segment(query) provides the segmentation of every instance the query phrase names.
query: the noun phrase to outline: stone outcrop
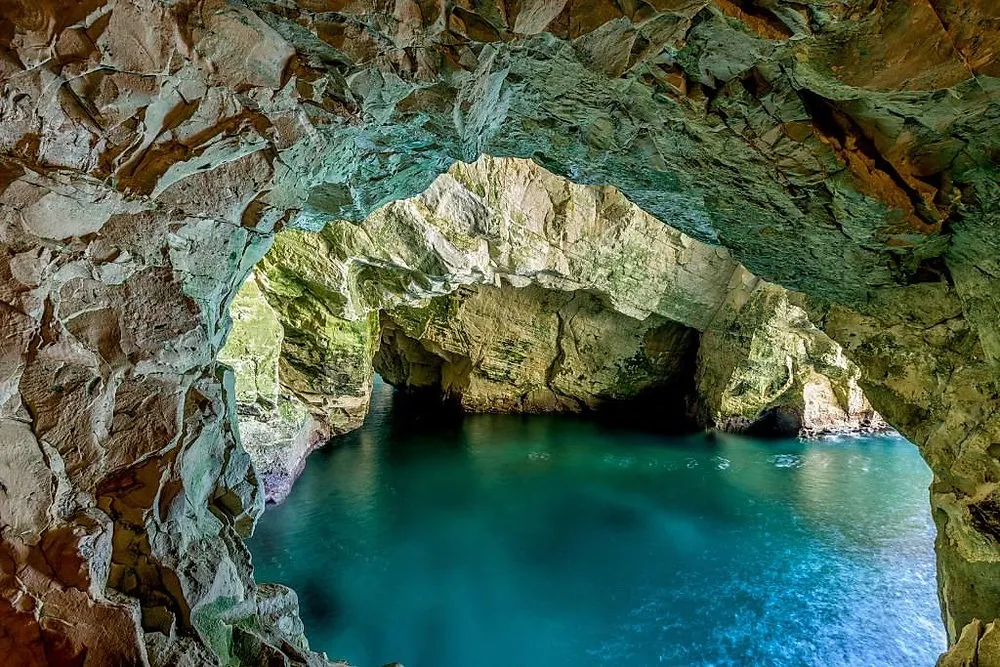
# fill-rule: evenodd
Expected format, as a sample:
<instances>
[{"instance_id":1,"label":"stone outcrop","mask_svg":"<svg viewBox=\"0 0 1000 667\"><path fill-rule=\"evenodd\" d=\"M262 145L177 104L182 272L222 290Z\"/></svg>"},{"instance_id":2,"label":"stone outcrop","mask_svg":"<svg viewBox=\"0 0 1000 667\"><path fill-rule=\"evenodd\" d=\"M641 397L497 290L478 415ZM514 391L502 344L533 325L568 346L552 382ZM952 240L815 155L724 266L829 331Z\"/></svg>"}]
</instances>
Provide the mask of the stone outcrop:
<instances>
[{"instance_id":1,"label":"stone outcrop","mask_svg":"<svg viewBox=\"0 0 1000 667\"><path fill-rule=\"evenodd\" d=\"M340 268L327 260L324 240L307 234L279 235L272 249L256 268L258 280L271 305L277 310L283 331L279 361L279 375L282 386L296 397L323 427L327 436L341 434L358 427L366 414L373 381L372 358L378 343L378 314L370 311L351 318L343 316L342 307L348 297L330 290L331 272Z\"/></svg>"},{"instance_id":2,"label":"stone outcrop","mask_svg":"<svg viewBox=\"0 0 1000 667\"><path fill-rule=\"evenodd\" d=\"M0 651L11 664L211 664L293 654L299 664L314 662L295 622L295 596L279 587L257 588L242 537L249 535L263 504L259 481L235 435L233 374L214 362L226 330L228 301L249 267L267 248L267 236L230 220L208 221L185 203L161 211L152 203L128 203L96 181L75 182L59 172L31 171L20 166L7 176L0 199L3 358L0 398ZM266 612L279 596L282 622L275 624ZM95 230L86 220L97 211L108 217ZM196 196L199 200L221 195L210 187ZM234 190L226 194L234 199L247 194Z\"/></svg>"},{"instance_id":3,"label":"stone outcrop","mask_svg":"<svg viewBox=\"0 0 1000 667\"><path fill-rule=\"evenodd\" d=\"M468 285L536 286L565 293L589 291L600 297L604 313L632 333L638 319L660 323L677 320L703 328L725 296L730 275L738 267L725 250L700 243L646 214L612 187L578 186L526 160L483 158L472 164L457 163L419 196L386 205L360 223L336 220L317 233L288 230L277 235L271 248L255 269L257 280L241 298L256 299L259 285L282 323L279 378L283 391L322 428L311 431L338 435L360 426L368 406L375 350L380 343L379 311L401 311ZM599 395L619 402L631 398L614 372L594 372L597 357L590 357L590 387L572 389L559 400L547 389L548 400L521 401L524 377L506 384L495 381L490 401L507 391L507 410L574 410L597 407ZM290 447L250 448L270 500L281 500L318 437L302 448L299 437ZM559 352L552 343L533 347L535 365L551 366ZM254 406L240 404L242 430L259 430ZM296 411L293 422L274 425L287 434L302 428ZM537 311L541 302L529 296L520 300L527 312ZM466 394L463 405L473 411L487 408ZM254 325L249 319L235 321L236 339L244 338L239 328ZM638 352L631 342L615 353L626 357ZM540 390L547 383L536 378L528 382ZM407 378L393 376L401 386L413 385ZM594 319L599 308L595 299L589 309ZM608 339L607 344L624 344L624 340ZM494 357L487 364L504 362ZM269 474L279 469L287 475Z\"/></svg>"},{"instance_id":4,"label":"stone outcrop","mask_svg":"<svg viewBox=\"0 0 1000 667\"><path fill-rule=\"evenodd\" d=\"M225 345L219 353L219 360L233 368L240 441L252 460L268 501L279 501L285 498L308 453L331 436L329 428L309 411L304 404L279 381L279 368L282 358L285 327L268 304L257 284L255 276L251 274L232 301L229 311L233 324Z\"/></svg>"},{"instance_id":5,"label":"stone outcrop","mask_svg":"<svg viewBox=\"0 0 1000 667\"><path fill-rule=\"evenodd\" d=\"M958 640L937 662L937 667L974 667L1000 664L1000 629L995 621L985 625L977 619L964 626Z\"/></svg>"},{"instance_id":6,"label":"stone outcrop","mask_svg":"<svg viewBox=\"0 0 1000 667\"><path fill-rule=\"evenodd\" d=\"M359 427L367 413L373 381L372 359L379 340L378 313L351 320L335 315L329 304L343 299L322 289L323 276L315 271L330 268L329 263L315 254L314 239L304 236L293 239L281 238L242 286L229 308L234 324L219 359L235 369L238 422L242 444L249 453L268 501L280 502L287 496L309 453L330 439Z\"/></svg>"},{"instance_id":7,"label":"stone outcrop","mask_svg":"<svg viewBox=\"0 0 1000 667\"><path fill-rule=\"evenodd\" d=\"M972 620L1000 618L1000 538L996 530L1000 429L997 242L1000 75L998 5L990 0L593 2L584 0L489 3L161 0L4 0L0 5L0 454L0 652L14 663L208 664L313 662L288 622L272 622L267 590L257 586L240 537L250 531L262 500L248 458L235 439L233 381L216 359L228 327L227 304L278 226L316 229L332 219L361 219L384 202L416 195L457 159L472 160L482 153L531 158L576 182L612 184L643 209L696 239L726 247L752 274L810 296L809 315L861 369L860 384L878 412L918 445L935 473L931 500L938 526L939 575L945 620L953 643Z\"/></svg>"},{"instance_id":8,"label":"stone outcrop","mask_svg":"<svg viewBox=\"0 0 1000 667\"><path fill-rule=\"evenodd\" d=\"M335 221L319 233L332 264L322 272L331 277L327 286L342 295L341 313L347 317L449 293L461 285L508 283L517 288L533 284L552 290L590 290L603 296L615 311L640 319L652 313L702 330L726 295L729 278L738 265L724 249L701 243L642 211L615 188L577 185L528 160L484 157L472 163L457 163L416 197L387 204L361 222ZM289 241L318 250L316 243L295 232ZM272 250L275 263L286 261Z\"/></svg>"}]
</instances>

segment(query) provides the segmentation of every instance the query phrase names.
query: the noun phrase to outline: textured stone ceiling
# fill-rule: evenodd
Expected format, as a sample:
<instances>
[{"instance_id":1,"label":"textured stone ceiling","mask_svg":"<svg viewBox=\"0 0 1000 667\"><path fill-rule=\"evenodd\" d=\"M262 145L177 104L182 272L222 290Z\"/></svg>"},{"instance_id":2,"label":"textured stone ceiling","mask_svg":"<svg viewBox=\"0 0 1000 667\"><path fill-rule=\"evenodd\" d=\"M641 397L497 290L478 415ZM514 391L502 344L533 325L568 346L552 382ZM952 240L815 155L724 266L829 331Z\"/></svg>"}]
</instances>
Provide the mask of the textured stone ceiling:
<instances>
[{"instance_id":1,"label":"textured stone ceiling","mask_svg":"<svg viewBox=\"0 0 1000 667\"><path fill-rule=\"evenodd\" d=\"M228 328L227 303L278 227L318 228L332 218L360 219L383 202L417 194L456 159L471 160L481 153L529 158L577 182L613 184L651 214L700 240L725 246L755 274L813 296L814 317L857 363L874 406L920 446L936 475L931 495L937 522L942 603L952 642L974 616L987 623L1000 615L1000 420L997 382L1000 357L1000 185L1000 6L993 0L523 0L519 2L334 0L0 0L0 547L0 652L18 664L210 664L217 662L310 661L289 593L254 583L242 541L261 506L254 473L233 434L231 377L214 360ZM974 653L996 639L972 623L957 650Z\"/></svg>"}]
</instances>

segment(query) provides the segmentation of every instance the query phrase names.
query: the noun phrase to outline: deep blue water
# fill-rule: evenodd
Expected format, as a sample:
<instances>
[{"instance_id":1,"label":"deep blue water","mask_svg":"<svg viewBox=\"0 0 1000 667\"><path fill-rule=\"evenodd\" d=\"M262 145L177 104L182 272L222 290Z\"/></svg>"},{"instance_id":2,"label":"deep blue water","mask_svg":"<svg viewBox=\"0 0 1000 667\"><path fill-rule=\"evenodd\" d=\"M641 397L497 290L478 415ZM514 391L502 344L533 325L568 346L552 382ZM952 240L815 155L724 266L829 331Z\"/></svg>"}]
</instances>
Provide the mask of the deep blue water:
<instances>
[{"instance_id":1,"label":"deep blue water","mask_svg":"<svg viewBox=\"0 0 1000 667\"><path fill-rule=\"evenodd\" d=\"M815 442L753 440L739 437L669 437L604 427L589 421L550 417L474 416L453 424L436 417L415 418L392 410L391 389L379 384L373 411L362 430L313 455L287 502L267 509L250 544L259 581L277 581L295 587L312 647L364 667L399 661L410 667L520 667L684 665L931 665L946 645L937 605L928 494L930 473L913 446L899 437L868 437Z\"/></svg>"}]
</instances>

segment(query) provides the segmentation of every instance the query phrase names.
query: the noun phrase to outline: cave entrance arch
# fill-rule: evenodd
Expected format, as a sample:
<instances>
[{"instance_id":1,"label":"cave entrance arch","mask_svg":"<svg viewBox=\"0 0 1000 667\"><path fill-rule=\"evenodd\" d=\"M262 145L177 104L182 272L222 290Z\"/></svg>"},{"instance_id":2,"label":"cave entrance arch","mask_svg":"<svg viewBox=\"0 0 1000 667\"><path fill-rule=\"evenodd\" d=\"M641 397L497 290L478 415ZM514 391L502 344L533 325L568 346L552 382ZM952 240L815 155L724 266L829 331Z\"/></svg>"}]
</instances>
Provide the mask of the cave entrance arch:
<instances>
[{"instance_id":1,"label":"cave entrance arch","mask_svg":"<svg viewBox=\"0 0 1000 667\"><path fill-rule=\"evenodd\" d=\"M751 376L761 376L761 384L779 385L749 406L754 412L728 416L734 423L711 425L735 428L739 419L766 421L775 400L797 380L799 395L833 387L814 382L825 371L827 380L857 379L861 371L848 365L824 367L818 357L841 358L844 352L811 324L797 297L752 276L720 250L698 243L638 211L611 189L575 187L528 162L485 158L473 165L457 165L422 195L375 212L363 223L333 223L318 236L306 233L281 233L269 256L257 268L262 274L248 283L247 303L233 306L253 316L253 305L270 302L278 312L270 312L276 326L286 313L294 340L288 349L294 357L289 373L304 402L319 408L317 417L336 424L337 431L359 426L363 411L345 422L345 405L356 406L358 397L366 401L375 341L389 329L396 356L423 367L426 373L399 369L393 383L441 392L453 387L440 372L444 362L461 368L470 348L480 348L481 339L461 349L456 343L470 331L419 338L421 330L445 331L464 303L491 289L494 277L503 274L527 284L519 289L535 293L530 277L541 274L552 283L564 281L573 288L601 286L605 304L616 300L641 311L638 300L701 319L694 322L714 338L715 354L725 352L748 361L747 367L725 369L730 375L705 381L720 383L745 402L747 390L734 388ZM629 276L624 289L616 287L617 279L551 268L574 263L591 268L595 263L587 249L601 248L601 257L619 273L631 273L626 267L655 263L662 254L666 266L654 275ZM474 322L503 311L533 329L536 310L511 297L518 289L508 286L502 311L491 297L458 320ZM524 226L533 229L538 248L565 244L555 261L533 260L520 268L508 263L508 256L524 257L526 250L510 240L527 236ZM558 206L546 196L526 197L520 183L507 184L504 177L534 184L547 180ZM236 314L230 341L276 341L274 335L250 336ZM308 450L290 450L291 459L282 476L295 477ZM479 266L470 257L482 247L498 248ZM802 370L802 379L792 377L785 364L815 364ZM501 194L510 186L515 202L534 201L537 209L511 203ZM864 398L856 384L846 382L835 389ZM281 497L290 487L283 478L268 491ZM651 283L648 295L635 296L635 282ZM672 239L650 252L660 230ZM589 210L567 224L565 210ZM487 211L501 210L505 223L487 219ZM385 305L394 307L398 321L385 321ZM602 197L610 198L616 205L587 205ZM856 422L843 424L845 428L865 427L864 414ZM496 202L479 186L490 182ZM771 348L768 357L751 348L755 345ZM497 327L479 324L479 333ZM270 383L276 383L273 359ZM709 367L704 374L725 372ZM578 194L563 199L567 189ZM690 284L677 279L686 274Z\"/></svg>"},{"instance_id":2,"label":"cave entrance arch","mask_svg":"<svg viewBox=\"0 0 1000 667\"><path fill-rule=\"evenodd\" d=\"M366 414L374 369L396 387L442 396L472 412L607 412L656 413L655 428L677 431L699 427L782 435L872 431L884 425L857 384L862 372L808 319L803 297L753 276L723 249L699 242L643 212L613 188L574 185L529 161L484 157L473 163L457 163L419 196L385 205L362 222L333 221L318 233L283 231L230 306L234 324L221 358L236 369L237 404L244 437L270 499L282 499L308 451L316 444L359 427Z\"/></svg>"},{"instance_id":3,"label":"cave entrance arch","mask_svg":"<svg viewBox=\"0 0 1000 667\"><path fill-rule=\"evenodd\" d=\"M935 474L930 499L938 526L939 582L948 637L968 656L996 639L984 626L1000 615L997 443L1000 439L996 281L997 34L994 3L775 4L747 11L727 1L655 4L536 2L518 5L394 3L393 7L319 2L96 0L74 4L47 0L0 4L3 86L0 192L3 343L0 582L0 648L24 665L79 661L165 664L315 660L297 648L289 597L253 582L240 536L248 533L262 504L248 458L235 444L232 386L215 361L228 327L225 306L279 227L317 228L330 219L359 219L383 202L417 194L456 160L488 154L529 158L577 182L614 184L642 208L705 242L726 246L756 274L809 295L814 320L861 367L866 394L887 420L918 445ZM941 49L908 49L917 34Z\"/></svg>"}]
</instances>

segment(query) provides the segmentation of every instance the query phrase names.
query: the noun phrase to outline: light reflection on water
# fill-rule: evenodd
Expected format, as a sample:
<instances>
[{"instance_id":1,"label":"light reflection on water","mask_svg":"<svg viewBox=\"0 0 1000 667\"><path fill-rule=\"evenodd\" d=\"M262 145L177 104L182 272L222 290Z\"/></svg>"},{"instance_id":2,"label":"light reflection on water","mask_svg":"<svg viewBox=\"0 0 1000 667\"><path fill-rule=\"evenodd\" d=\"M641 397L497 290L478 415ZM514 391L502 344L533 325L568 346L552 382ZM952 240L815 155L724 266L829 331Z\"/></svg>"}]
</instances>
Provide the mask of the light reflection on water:
<instances>
[{"instance_id":1,"label":"light reflection on water","mask_svg":"<svg viewBox=\"0 0 1000 667\"><path fill-rule=\"evenodd\" d=\"M808 443L697 436L674 438L605 428L591 422L559 418L475 416L454 425L393 414L388 389L381 384L372 414L363 429L313 457L286 503L267 510L250 544L259 581L278 581L296 588L312 647L367 667L397 660L410 667L627 665L931 665L945 643L937 605L927 488L931 475L913 446L896 436Z\"/></svg>"}]
</instances>

